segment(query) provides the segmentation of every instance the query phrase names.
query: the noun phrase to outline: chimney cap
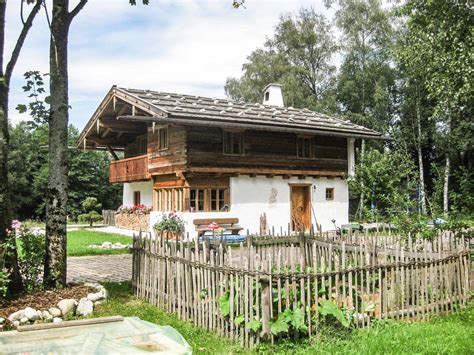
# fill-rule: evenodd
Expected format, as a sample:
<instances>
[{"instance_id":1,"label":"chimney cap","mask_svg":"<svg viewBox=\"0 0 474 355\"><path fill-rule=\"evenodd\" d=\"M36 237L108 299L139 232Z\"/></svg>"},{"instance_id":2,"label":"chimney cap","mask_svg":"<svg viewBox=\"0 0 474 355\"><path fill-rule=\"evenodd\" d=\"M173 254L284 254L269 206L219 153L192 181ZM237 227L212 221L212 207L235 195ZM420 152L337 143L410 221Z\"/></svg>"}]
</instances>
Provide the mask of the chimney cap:
<instances>
[{"instance_id":1,"label":"chimney cap","mask_svg":"<svg viewBox=\"0 0 474 355\"><path fill-rule=\"evenodd\" d=\"M271 83L267 85L266 85L264 89L261 91L265 92L269 87L276 86L281 88L282 86L281 84L275 83Z\"/></svg>"}]
</instances>

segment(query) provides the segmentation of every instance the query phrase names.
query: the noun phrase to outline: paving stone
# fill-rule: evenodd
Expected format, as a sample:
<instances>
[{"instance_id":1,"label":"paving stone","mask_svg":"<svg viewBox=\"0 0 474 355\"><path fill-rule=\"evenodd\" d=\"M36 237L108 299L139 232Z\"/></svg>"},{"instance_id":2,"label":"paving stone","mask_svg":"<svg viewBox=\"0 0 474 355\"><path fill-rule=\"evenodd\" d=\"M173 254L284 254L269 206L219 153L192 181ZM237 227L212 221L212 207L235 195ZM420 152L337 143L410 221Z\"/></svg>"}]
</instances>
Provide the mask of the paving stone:
<instances>
[{"instance_id":1,"label":"paving stone","mask_svg":"<svg viewBox=\"0 0 474 355\"><path fill-rule=\"evenodd\" d=\"M131 280L132 270L132 254L116 254L114 255L100 255L94 256L68 257L67 261L68 271L68 282L80 283L87 282L119 282Z\"/></svg>"}]
</instances>

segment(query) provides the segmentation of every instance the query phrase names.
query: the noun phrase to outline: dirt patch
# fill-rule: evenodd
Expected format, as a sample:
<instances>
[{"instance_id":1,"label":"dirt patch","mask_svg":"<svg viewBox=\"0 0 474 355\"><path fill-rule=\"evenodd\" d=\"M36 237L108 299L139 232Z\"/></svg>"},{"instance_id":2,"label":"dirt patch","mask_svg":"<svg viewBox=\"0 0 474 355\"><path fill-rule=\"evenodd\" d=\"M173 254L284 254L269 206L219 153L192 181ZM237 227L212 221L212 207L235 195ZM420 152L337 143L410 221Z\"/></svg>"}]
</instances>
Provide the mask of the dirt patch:
<instances>
[{"instance_id":1,"label":"dirt patch","mask_svg":"<svg viewBox=\"0 0 474 355\"><path fill-rule=\"evenodd\" d=\"M11 313L25 308L29 306L37 310L46 310L52 307L56 307L58 302L63 299L74 299L78 300L83 297L86 297L88 293L96 291L92 288L83 286L73 286L62 289L42 291L30 294L25 294L19 295L12 299L0 301L0 317L7 318Z\"/></svg>"}]
</instances>

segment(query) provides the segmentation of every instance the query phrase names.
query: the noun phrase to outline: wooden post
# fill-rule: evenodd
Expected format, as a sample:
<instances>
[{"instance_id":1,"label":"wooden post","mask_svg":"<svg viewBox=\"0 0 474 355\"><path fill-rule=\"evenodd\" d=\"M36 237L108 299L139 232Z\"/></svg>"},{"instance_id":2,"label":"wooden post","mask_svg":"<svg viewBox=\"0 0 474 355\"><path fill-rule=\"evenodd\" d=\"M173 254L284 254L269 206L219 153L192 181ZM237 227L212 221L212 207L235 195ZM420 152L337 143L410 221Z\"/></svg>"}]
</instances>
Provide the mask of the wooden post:
<instances>
[{"instance_id":1,"label":"wooden post","mask_svg":"<svg viewBox=\"0 0 474 355\"><path fill-rule=\"evenodd\" d=\"M261 277L259 281L260 281L262 292L261 300L262 312L262 330L259 337L264 338L270 335L270 329L271 309L270 298L271 288L267 277Z\"/></svg>"}]
</instances>

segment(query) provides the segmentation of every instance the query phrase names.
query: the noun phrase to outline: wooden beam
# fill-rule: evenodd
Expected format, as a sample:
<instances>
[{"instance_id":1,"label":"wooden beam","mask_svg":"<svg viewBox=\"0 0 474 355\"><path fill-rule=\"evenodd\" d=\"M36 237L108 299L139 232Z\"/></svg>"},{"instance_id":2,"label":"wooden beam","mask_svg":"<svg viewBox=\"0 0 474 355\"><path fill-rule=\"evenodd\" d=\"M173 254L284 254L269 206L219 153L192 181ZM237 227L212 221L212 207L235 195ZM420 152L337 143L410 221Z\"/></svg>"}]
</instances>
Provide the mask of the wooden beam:
<instances>
[{"instance_id":1,"label":"wooden beam","mask_svg":"<svg viewBox=\"0 0 474 355\"><path fill-rule=\"evenodd\" d=\"M268 174L288 176L304 176L304 177L316 175L326 177L330 176L335 177L344 177L347 172L339 171L305 170L301 169L297 169L293 170L289 169L265 168L261 168L217 167L192 167L192 166L187 169L187 171L197 173L211 173L234 174L240 174L252 176L261 175L268 175Z\"/></svg>"},{"instance_id":2,"label":"wooden beam","mask_svg":"<svg viewBox=\"0 0 474 355\"><path fill-rule=\"evenodd\" d=\"M119 160L119 158L113 149L110 145L107 145L107 148L110 154L113 156L114 160Z\"/></svg>"}]
</instances>

